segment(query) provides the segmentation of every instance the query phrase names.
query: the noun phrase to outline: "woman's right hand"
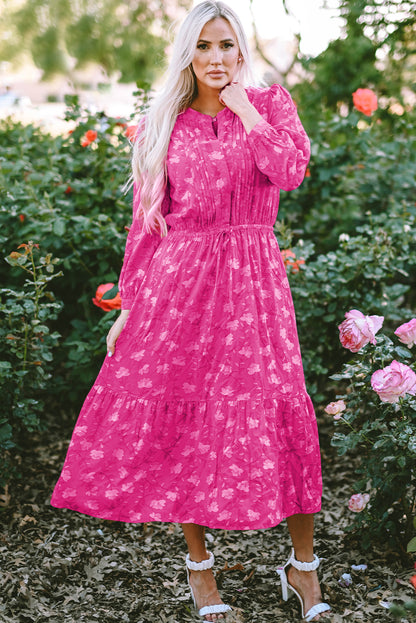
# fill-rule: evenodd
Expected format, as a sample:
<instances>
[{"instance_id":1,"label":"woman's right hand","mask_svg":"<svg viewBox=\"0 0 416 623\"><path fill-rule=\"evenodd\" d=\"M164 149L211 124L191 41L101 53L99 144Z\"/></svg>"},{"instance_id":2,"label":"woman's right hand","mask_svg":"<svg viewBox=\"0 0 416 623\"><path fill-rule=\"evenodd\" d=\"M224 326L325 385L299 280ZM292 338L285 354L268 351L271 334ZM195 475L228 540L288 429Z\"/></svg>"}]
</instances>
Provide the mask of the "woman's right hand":
<instances>
[{"instance_id":1,"label":"woman's right hand","mask_svg":"<svg viewBox=\"0 0 416 623\"><path fill-rule=\"evenodd\" d=\"M116 342L124 326L128 316L131 310L122 310L120 314L110 329L106 337L107 351L108 356L112 356L115 351Z\"/></svg>"}]
</instances>

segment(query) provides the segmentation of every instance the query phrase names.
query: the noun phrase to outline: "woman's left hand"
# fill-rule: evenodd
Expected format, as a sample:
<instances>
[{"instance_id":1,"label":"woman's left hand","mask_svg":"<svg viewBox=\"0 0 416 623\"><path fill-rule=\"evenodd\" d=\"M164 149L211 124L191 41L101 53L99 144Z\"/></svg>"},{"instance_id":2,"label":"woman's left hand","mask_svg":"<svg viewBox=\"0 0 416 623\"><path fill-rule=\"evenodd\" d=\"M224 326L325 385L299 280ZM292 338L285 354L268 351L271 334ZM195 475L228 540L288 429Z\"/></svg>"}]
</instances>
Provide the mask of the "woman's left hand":
<instances>
[{"instance_id":1,"label":"woman's left hand","mask_svg":"<svg viewBox=\"0 0 416 623\"><path fill-rule=\"evenodd\" d=\"M231 82L222 89L219 95L220 102L232 110L231 111L240 116L245 111L250 109L252 105L248 98L246 91L240 83L236 82Z\"/></svg>"},{"instance_id":2,"label":"woman's left hand","mask_svg":"<svg viewBox=\"0 0 416 623\"><path fill-rule=\"evenodd\" d=\"M234 113L239 116L247 133L250 133L257 123L262 120L262 117L255 107L250 101L244 88L239 82L232 82L223 88L219 95L219 100Z\"/></svg>"}]
</instances>

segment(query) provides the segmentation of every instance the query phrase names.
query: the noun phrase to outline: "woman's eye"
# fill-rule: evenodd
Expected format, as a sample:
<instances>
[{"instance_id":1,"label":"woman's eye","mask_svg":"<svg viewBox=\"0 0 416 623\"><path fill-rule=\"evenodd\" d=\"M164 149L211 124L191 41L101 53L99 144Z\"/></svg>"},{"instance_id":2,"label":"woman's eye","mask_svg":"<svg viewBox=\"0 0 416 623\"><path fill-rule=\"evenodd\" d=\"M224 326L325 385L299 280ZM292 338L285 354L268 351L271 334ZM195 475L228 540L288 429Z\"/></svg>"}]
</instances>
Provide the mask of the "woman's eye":
<instances>
[{"instance_id":1,"label":"woman's eye","mask_svg":"<svg viewBox=\"0 0 416 623\"><path fill-rule=\"evenodd\" d=\"M207 44L203 43L201 43L197 45L198 50L199 49L204 50L207 48Z\"/></svg>"},{"instance_id":2,"label":"woman's eye","mask_svg":"<svg viewBox=\"0 0 416 623\"><path fill-rule=\"evenodd\" d=\"M226 49L234 47L234 44L230 42L226 43L225 42L224 46Z\"/></svg>"}]
</instances>

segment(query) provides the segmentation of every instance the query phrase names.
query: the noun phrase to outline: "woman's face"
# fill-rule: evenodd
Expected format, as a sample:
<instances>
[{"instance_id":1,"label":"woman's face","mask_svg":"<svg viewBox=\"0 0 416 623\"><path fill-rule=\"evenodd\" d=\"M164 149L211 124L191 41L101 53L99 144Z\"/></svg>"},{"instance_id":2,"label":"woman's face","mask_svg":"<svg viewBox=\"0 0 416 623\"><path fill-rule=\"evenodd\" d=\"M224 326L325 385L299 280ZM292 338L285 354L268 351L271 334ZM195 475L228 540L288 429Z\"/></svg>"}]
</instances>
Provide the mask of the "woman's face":
<instances>
[{"instance_id":1,"label":"woman's face","mask_svg":"<svg viewBox=\"0 0 416 623\"><path fill-rule=\"evenodd\" d=\"M200 90L202 86L208 87L219 90L231 82L234 78L239 62L240 53L236 36L228 21L223 18L215 18L205 24L200 34L192 64L193 69L197 79L198 89Z\"/></svg>"}]
</instances>

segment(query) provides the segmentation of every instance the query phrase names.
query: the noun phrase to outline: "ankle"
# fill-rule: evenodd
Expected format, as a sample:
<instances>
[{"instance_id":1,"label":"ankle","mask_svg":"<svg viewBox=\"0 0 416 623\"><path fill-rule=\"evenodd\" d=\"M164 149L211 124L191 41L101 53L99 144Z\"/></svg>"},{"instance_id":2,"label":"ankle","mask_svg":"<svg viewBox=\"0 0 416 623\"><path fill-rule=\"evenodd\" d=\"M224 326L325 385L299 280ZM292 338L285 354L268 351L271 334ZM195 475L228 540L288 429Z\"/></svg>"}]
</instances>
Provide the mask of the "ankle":
<instances>
[{"instance_id":1,"label":"ankle","mask_svg":"<svg viewBox=\"0 0 416 623\"><path fill-rule=\"evenodd\" d=\"M314 556L313 549L309 548L301 549L297 548L299 549L294 550L294 556L296 560L297 561L303 563L309 563L314 561Z\"/></svg>"},{"instance_id":2,"label":"ankle","mask_svg":"<svg viewBox=\"0 0 416 623\"><path fill-rule=\"evenodd\" d=\"M198 563L204 562L210 558L210 554L206 549L204 550L195 550L189 551L189 558L191 562Z\"/></svg>"}]
</instances>

